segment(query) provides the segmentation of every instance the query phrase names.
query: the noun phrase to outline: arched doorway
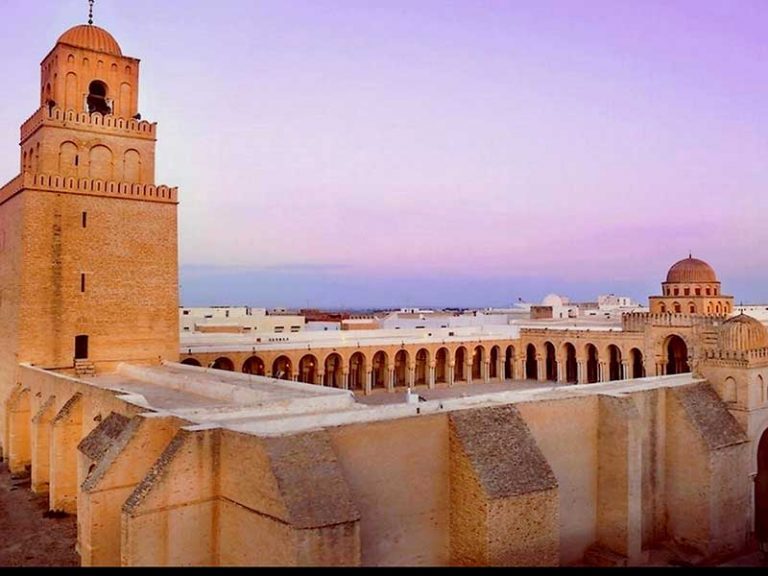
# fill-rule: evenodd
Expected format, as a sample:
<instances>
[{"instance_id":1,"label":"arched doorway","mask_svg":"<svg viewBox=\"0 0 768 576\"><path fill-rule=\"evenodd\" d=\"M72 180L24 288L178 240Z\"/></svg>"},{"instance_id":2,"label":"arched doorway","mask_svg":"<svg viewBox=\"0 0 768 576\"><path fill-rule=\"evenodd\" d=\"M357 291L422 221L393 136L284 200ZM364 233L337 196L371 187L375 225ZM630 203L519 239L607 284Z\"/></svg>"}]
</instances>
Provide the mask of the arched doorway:
<instances>
[{"instance_id":1,"label":"arched doorway","mask_svg":"<svg viewBox=\"0 0 768 576\"><path fill-rule=\"evenodd\" d=\"M448 352L447 348L440 348L436 354L435 377L436 383L447 383Z\"/></svg>"},{"instance_id":2,"label":"arched doorway","mask_svg":"<svg viewBox=\"0 0 768 576\"><path fill-rule=\"evenodd\" d=\"M609 355L609 381L621 380L621 363L622 361L620 349L614 345L610 345L608 349Z\"/></svg>"},{"instance_id":3,"label":"arched doorway","mask_svg":"<svg viewBox=\"0 0 768 576\"><path fill-rule=\"evenodd\" d=\"M510 380L514 378L514 346L508 346L505 353L504 376L505 380Z\"/></svg>"},{"instance_id":4,"label":"arched doorway","mask_svg":"<svg viewBox=\"0 0 768 576\"><path fill-rule=\"evenodd\" d=\"M262 359L257 356L253 356L248 358L243 365L243 373L261 376L265 376L265 365Z\"/></svg>"},{"instance_id":5,"label":"arched doorway","mask_svg":"<svg viewBox=\"0 0 768 576\"><path fill-rule=\"evenodd\" d=\"M299 366L299 381L310 384L316 384L317 364L317 359L312 355L305 355L300 359Z\"/></svg>"},{"instance_id":6,"label":"arched doorway","mask_svg":"<svg viewBox=\"0 0 768 576\"><path fill-rule=\"evenodd\" d=\"M334 352L325 359L324 366L323 385L328 387L343 388L342 359L340 355Z\"/></svg>"},{"instance_id":7,"label":"arched doorway","mask_svg":"<svg viewBox=\"0 0 768 576\"><path fill-rule=\"evenodd\" d=\"M755 535L763 551L768 550L768 430L763 432L758 445L757 461L757 475L755 479Z\"/></svg>"},{"instance_id":8,"label":"arched doorway","mask_svg":"<svg viewBox=\"0 0 768 576\"><path fill-rule=\"evenodd\" d=\"M234 363L229 358L225 357L221 357L216 359L211 367L215 369L227 371L234 371Z\"/></svg>"},{"instance_id":9,"label":"arched doorway","mask_svg":"<svg viewBox=\"0 0 768 576\"><path fill-rule=\"evenodd\" d=\"M420 349L416 355L415 372L414 385L428 385L428 376L429 354L426 349Z\"/></svg>"},{"instance_id":10,"label":"arched doorway","mask_svg":"<svg viewBox=\"0 0 768 576\"><path fill-rule=\"evenodd\" d=\"M500 350L498 346L493 346L490 352L489 367L489 378L492 380L499 379L498 368L499 352Z\"/></svg>"},{"instance_id":11,"label":"arched doorway","mask_svg":"<svg viewBox=\"0 0 768 576\"><path fill-rule=\"evenodd\" d=\"M566 363L566 382L574 384L578 382L578 369L576 355L576 350L574 345L570 343L565 343L564 348Z\"/></svg>"},{"instance_id":12,"label":"arched doorway","mask_svg":"<svg viewBox=\"0 0 768 576\"><path fill-rule=\"evenodd\" d=\"M528 344L526 351L526 379L531 380L538 380L538 376L537 355L535 346L532 344Z\"/></svg>"},{"instance_id":13,"label":"arched doorway","mask_svg":"<svg viewBox=\"0 0 768 576\"><path fill-rule=\"evenodd\" d=\"M273 362L272 371L272 377L279 379L290 380L292 379L292 364L290 358L284 355L279 357Z\"/></svg>"},{"instance_id":14,"label":"arched doorway","mask_svg":"<svg viewBox=\"0 0 768 576\"><path fill-rule=\"evenodd\" d=\"M361 352L355 352L350 359L349 374L349 385L351 390L365 390L365 378L366 374L365 357Z\"/></svg>"},{"instance_id":15,"label":"arched doorway","mask_svg":"<svg viewBox=\"0 0 768 576\"><path fill-rule=\"evenodd\" d=\"M387 378L388 364L386 352L380 351L374 355L372 363L372 369L373 375L372 388L387 388Z\"/></svg>"},{"instance_id":16,"label":"arched doorway","mask_svg":"<svg viewBox=\"0 0 768 576\"><path fill-rule=\"evenodd\" d=\"M545 342L545 365L546 381L557 382L557 363L554 345L550 342Z\"/></svg>"},{"instance_id":17,"label":"arched doorway","mask_svg":"<svg viewBox=\"0 0 768 576\"><path fill-rule=\"evenodd\" d=\"M597 348L592 344L588 344L586 348L587 356L587 383L594 383L598 382L598 355Z\"/></svg>"},{"instance_id":18,"label":"arched doorway","mask_svg":"<svg viewBox=\"0 0 768 576\"><path fill-rule=\"evenodd\" d=\"M666 349L667 353L667 365L666 374L670 375L688 373L690 369L688 362L688 352L686 343L680 336L672 335L667 341Z\"/></svg>"},{"instance_id":19,"label":"arched doorway","mask_svg":"<svg viewBox=\"0 0 768 576\"><path fill-rule=\"evenodd\" d=\"M466 360L466 349L463 347L459 347L456 351L455 359L454 374L454 381L458 382L466 380L465 370Z\"/></svg>"},{"instance_id":20,"label":"arched doorway","mask_svg":"<svg viewBox=\"0 0 768 576\"><path fill-rule=\"evenodd\" d=\"M408 364L409 358L406 350L399 350L395 356L395 370L394 374L395 380L394 385L397 387L404 387L408 386Z\"/></svg>"},{"instance_id":21,"label":"arched doorway","mask_svg":"<svg viewBox=\"0 0 768 576\"><path fill-rule=\"evenodd\" d=\"M476 346L473 352L472 359L472 381L482 381L482 367L484 360L484 348L481 346Z\"/></svg>"},{"instance_id":22,"label":"arched doorway","mask_svg":"<svg viewBox=\"0 0 768 576\"><path fill-rule=\"evenodd\" d=\"M646 376L645 371L642 352L638 348L634 348L630 350L630 354L632 365L632 378L643 378Z\"/></svg>"},{"instance_id":23,"label":"arched doorway","mask_svg":"<svg viewBox=\"0 0 768 576\"><path fill-rule=\"evenodd\" d=\"M201 365L199 361L197 359L193 358L186 358L180 363L182 364L192 366L200 367Z\"/></svg>"}]
</instances>

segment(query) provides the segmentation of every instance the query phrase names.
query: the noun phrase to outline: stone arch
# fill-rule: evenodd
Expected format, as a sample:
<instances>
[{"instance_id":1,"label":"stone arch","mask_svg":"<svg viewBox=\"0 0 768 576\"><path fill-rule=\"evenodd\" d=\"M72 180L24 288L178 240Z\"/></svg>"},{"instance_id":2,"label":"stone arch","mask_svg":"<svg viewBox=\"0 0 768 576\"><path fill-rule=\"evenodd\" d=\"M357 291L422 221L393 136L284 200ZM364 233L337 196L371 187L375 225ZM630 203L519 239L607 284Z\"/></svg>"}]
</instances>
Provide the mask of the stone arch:
<instances>
[{"instance_id":1,"label":"stone arch","mask_svg":"<svg viewBox=\"0 0 768 576\"><path fill-rule=\"evenodd\" d=\"M736 403L738 399L737 392L737 386L736 382L733 377L728 376L724 381L722 391L722 398L724 402L732 403Z\"/></svg>"},{"instance_id":2,"label":"stone arch","mask_svg":"<svg viewBox=\"0 0 768 576\"><path fill-rule=\"evenodd\" d=\"M201 367L201 364L196 358L190 357L181 361L181 364L198 367Z\"/></svg>"},{"instance_id":3,"label":"stone arch","mask_svg":"<svg viewBox=\"0 0 768 576\"><path fill-rule=\"evenodd\" d=\"M691 314L695 314L696 312L696 307L694 303L693 302L689 302L688 305L688 312Z\"/></svg>"},{"instance_id":4,"label":"stone arch","mask_svg":"<svg viewBox=\"0 0 768 576\"><path fill-rule=\"evenodd\" d=\"M680 336L676 334L671 334L664 340L664 356L666 359L666 374L670 375L686 373L690 372L690 368L688 360L688 347L684 339Z\"/></svg>"},{"instance_id":5,"label":"stone arch","mask_svg":"<svg viewBox=\"0 0 768 576\"><path fill-rule=\"evenodd\" d=\"M505 351L504 374L504 380L510 380L514 378L515 369L514 371L515 351L514 346L509 345Z\"/></svg>"},{"instance_id":6,"label":"stone arch","mask_svg":"<svg viewBox=\"0 0 768 576\"><path fill-rule=\"evenodd\" d=\"M526 372L525 377L529 380L538 380L538 368L537 353L535 345L529 342L526 349Z\"/></svg>"},{"instance_id":7,"label":"stone arch","mask_svg":"<svg viewBox=\"0 0 768 576\"><path fill-rule=\"evenodd\" d=\"M496 345L491 348L489 358L489 379L494 380L499 379L499 361L500 347Z\"/></svg>"},{"instance_id":8,"label":"stone arch","mask_svg":"<svg viewBox=\"0 0 768 576\"><path fill-rule=\"evenodd\" d=\"M125 152L124 158L123 175L123 180L130 183L141 183L142 162L140 153L134 149L130 149Z\"/></svg>"},{"instance_id":9,"label":"stone arch","mask_svg":"<svg viewBox=\"0 0 768 576\"><path fill-rule=\"evenodd\" d=\"M455 354L454 375L454 381L457 382L462 381L466 381L466 368L467 352L465 346L459 346L456 350Z\"/></svg>"},{"instance_id":10,"label":"stone arch","mask_svg":"<svg viewBox=\"0 0 768 576\"><path fill-rule=\"evenodd\" d=\"M483 346L478 345L473 350L471 362L471 376L473 381L481 381L483 378L483 363L485 360L485 350Z\"/></svg>"},{"instance_id":11,"label":"stone arch","mask_svg":"<svg viewBox=\"0 0 768 576\"><path fill-rule=\"evenodd\" d=\"M248 374L260 376L266 376L265 363L261 357L255 355L248 358L244 363L242 368L242 372Z\"/></svg>"},{"instance_id":12,"label":"stone arch","mask_svg":"<svg viewBox=\"0 0 768 576\"><path fill-rule=\"evenodd\" d=\"M565 376L566 382L574 384L578 382L578 367L575 346L569 342L563 343L563 355L565 359Z\"/></svg>"},{"instance_id":13,"label":"stone arch","mask_svg":"<svg viewBox=\"0 0 768 576\"><path fill-rule=\"evenodd\" d=\"M323 364L324 365L323 384L325 386L337 388L343 388L343 361L341 357L338 353L331 353L326 358Z\"/></svg>"},{"instance_id":14,"label":"stone arch","mask_svg":"<svg viewBox=\"0 0 768 576\"><path fill-rule=\"evenodd\" d=\"M415 366L414 385L428 385L429 351L423 348L417 351L415 359Z\"/></svg>"},{"instance_id":15,"label":"stone arch","mask_svg":"<svg viewBox=\"0 0 768 576\"><path fill-rule=\"evenodd\" d=\"M12 473L21 473L32 464L31 439L31 417L30 390L17 388L8 399L6 415L9 435L8 439L9 443L8 448L9 468Z\"/></svg>"},{"instance_id":16,"label":"stone arch","mask_svg":"<svg viewBox=\"0 0 768 576\"><path fill-rule=\"evenodd\" d=\"M133 89L130 83L124 82L120 85L119 106L118 115L125 118L129 118L131 116L130 111L131 111L132 95Z\"/></svg>"},{"instance_id":17,"label":"stone arch","mask_svg":"<svg viewBox=\"0 0 768 576\"><path fill-rule=\"evenodd\" d=\"M448 376L449 356L449 352L447 348L443 347L437 351L435 358L435 383L447 383Z\"/></svg>"},{"instance_id":18,"label":"stone arch","mask_svg":"<svg viewBox=\"0 0 768 576\"><path fill-rule=\"evenodd\" d=\"M379 351L374 354L372 362L372 388L387 388L388 368L388 357L385 351Z\"/></svg>"},{"instance_id":19,"label":"stone arch","mask_svg":"<svg viewBox=\"0 0 768 576\"><path fill-rule=\"evenodd\" d=\"M761 435L758 443L757 458L757 475L754 482L755 496L755 535L758 542L763 546L768 542L768 428Z\"/></svg>"},{"instance_id":20,"label":"stone arch","mask_svg":"<svg viewBox=\"0 0 768 576\"><path fill-rule=\"evenodd\" d=\"M366 358L364 354L358 351L353 354L350 358L349 365L349 387L353 390L365 390L366 364Z\"/></svg>"},{"instance_id":21,"label":"stone arch","mask_svg":"<svg viewBox=\"0 0 768 576\"><path fill-rule=\"evenodd\" d=\"M212 363L211 368L226 371L234 371L234 363L230 358L226 357L219 357Z\"/></svg>"},{"instance_id":22,"label":"stone arch","mask_svg":"<svg viewBox=\"0 0 768 576\"><path fill-rule=\"evenodd\" d=\"M317 359L313 354L307 354L302 356L299 362L298 379L301 382L309 384L315 384L317 376L317 368L318 364Z\"/></svg>"},{"instance_id":23,"label":"stone arch","mask_svg":"<svg viewBox=\"0 0 768 576\"><path fill-rule=\"evenodd\" d=\"M667 313L666 305L663 302L660 306L660 313L664 314Z\"/></svg>"},{"instance_id":24,"label":"stone arch","mask_svg":"<svg viewBox=\"0 0 768 576\"><path fill-rule=\"evenodd\" d=\"M618 346L611 344L607 348L609 362L608 369L609 381L621 380L622 358L621 351Z\"/></svg>"},{"instance_id":25,"label":"stone arch","mask_svg":"<svg viewBox=\"0 0 768 576\"><path fill-rule=\"evenodd\" d=\"M394 387L406 387L409 385L408 378L408 373L409 355L406 349L402 349L397 351L394 358Z\"/></svg>"},{"instance_id":26,"label":"stone arch","mask_svg":"<svg viewBox=\"0 0 768 576\"><path fill-rule=\"evenodd\" d=\"M586 377L587 383L595 383L599 381L599 357L597 348L594 344L588 343L585 348L586 356Z\"/></svg>"},{"instance_id":27,"label":"stone arch","mask_svg":"<svg viewBox=\"0 0 768 576\"><path fill-rule=\"evenodd\" d=\"M555 345L548 341L544 343L545 353L545 377L547 381L553 382L557 382L557 371L558 371Z\"/></svg>"},{"instance_id":28,"label":"stone arch","mask_svg":"<svg viewBox=\"0 0 768 576\"><path fill-rule=\"evenodd\" d=\"M100 144L92 147L89 154L89 174L90 178L108 181L113 179L113 155L112 150L108 147Z\"/></svg>"},{"instance_id":29,"label":"stone arch","mask_svg":"<svg viewBox=\"0 0 768 576\"><path fill-rule=\"evenodd\" d=\"M292 380L293 378L293 365L291 359L285 355L281 355L273 361L272 368L272 377L277 379Z\"/></svg>"},{"instance_id":30,"label":"stone arch","mask_svg":"<svg viewBox=\"0 0 768 576\"><path fill-rule=\"evenodd\" d=\"M675 302L674 301L673 306L674 313L678 314L682 313L682 308L680 303L679 302Z\"/></svg>"},{"instance_id":31,"label":"stone arch","mask_svg":"<svg viewBox=\"0 0 768 576\"><path fill-rule=\"evenodd\" d=\"M109 93L109 89L106 83L100 80L94 80L90 82L88 89L88 94L86 100L89 114L97 113L105 116L113 113L112 112L108 99Z\"/></svg>"},{"instance_id":32,"label":"stone arch","mask_svg":"<svg viewBox=\"0 0 768 576\"><path fill-rule=\"evenodd\" d=\"M641 351L637 348L632 348L630 351L630 358L632 373L632 378L644 378L646 375L644 366L643 355Z\"/></svg>"},{"instance_id":33,"label":"stone arch","mask_svg":"<svg viewBox=\"0 0 768 576\"><path fill-rule=\"evenodd\" d=\"M78 173L79 157L77 145L73 142L69 141L64 141L59 145L58 172L63 177L77 177Z\"/></svg>"},{"instance_id":34,"label":"stone arch","mask_svg":"<svg viewBox=\"0 0 768 576\"><path fill-rule=\"evenodd\" d=\"M78 93L78 81L77 74L73 72L68 72L65 77L65 89L64 110L81 110L79 101L81 96Z\"/></svg>"}]
</instances>

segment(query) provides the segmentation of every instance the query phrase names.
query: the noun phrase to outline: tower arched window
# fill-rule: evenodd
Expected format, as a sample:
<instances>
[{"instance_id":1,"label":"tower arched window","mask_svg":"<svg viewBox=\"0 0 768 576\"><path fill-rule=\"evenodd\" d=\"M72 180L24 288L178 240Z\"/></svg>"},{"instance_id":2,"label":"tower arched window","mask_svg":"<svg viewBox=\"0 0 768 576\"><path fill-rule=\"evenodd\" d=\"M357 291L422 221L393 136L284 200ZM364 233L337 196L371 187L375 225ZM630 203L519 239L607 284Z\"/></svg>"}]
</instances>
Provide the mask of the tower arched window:
<instances>
[{"instance_id":1,"label":"tower arched window","mask_svg":"<svg viewBox=\"0 0 768 576\"><path fill-rule=\"evenodd\" d=\"M89 84L89 93L87 99L88 110L89 114L98 113L104 115L112 114L110 102L107 99L107 87L105 83L95 80Z\"/></svg>"}]
</instances>

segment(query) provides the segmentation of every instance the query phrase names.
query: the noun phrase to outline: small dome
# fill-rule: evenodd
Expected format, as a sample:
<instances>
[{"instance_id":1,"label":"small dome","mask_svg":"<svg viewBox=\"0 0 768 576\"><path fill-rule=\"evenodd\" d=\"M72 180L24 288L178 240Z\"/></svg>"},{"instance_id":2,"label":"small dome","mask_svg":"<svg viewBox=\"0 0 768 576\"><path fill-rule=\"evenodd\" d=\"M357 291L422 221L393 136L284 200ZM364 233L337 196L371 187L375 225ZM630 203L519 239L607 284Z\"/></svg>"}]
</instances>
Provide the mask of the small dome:
<instances>
[{"instance_id":1,"label":"small dome","mask_svg":"<svg viewBox=\"0 0 768 576\"><path fill-rule=\"evenodd\" d=\"M92 25L78 25L68 30L60 36L57 42L117 56L122 56L122 52L120 46L111 34L102 28Z\"/></svg>"},{"instance_id":2,"label":"small dome","mask_svg":"<svg viewBox=\"0 0 768 576\"><path fill-rule=\"evenodd\" d=\"M714 283L718 282L715 272L711 266L705 262L695 258L690 257L674 264L668 271L666 283Z\"/></svg>"},{"instance_id":3,"label":"small dome","mask_svg":"<svg viewBox=\"0 0 768 576\"><path fill-rule=\"evenodd\" d=\"M555 294L549 294L543 299L542 304L543 306L562 307L564 303L562 298Z\"/></svg>"},{"instance_id":4,"label":"small dome","mask_svg":"<svg viewBox=\"0 0 768 576\"><path fill-rule=\"evenodd\" d=\"M768 347L768 329L758 320L742 313L727 320L722 324L718 332L718 346L721 350L736 351L747 351L760 349Z\"/></svg>"}]
</instances>

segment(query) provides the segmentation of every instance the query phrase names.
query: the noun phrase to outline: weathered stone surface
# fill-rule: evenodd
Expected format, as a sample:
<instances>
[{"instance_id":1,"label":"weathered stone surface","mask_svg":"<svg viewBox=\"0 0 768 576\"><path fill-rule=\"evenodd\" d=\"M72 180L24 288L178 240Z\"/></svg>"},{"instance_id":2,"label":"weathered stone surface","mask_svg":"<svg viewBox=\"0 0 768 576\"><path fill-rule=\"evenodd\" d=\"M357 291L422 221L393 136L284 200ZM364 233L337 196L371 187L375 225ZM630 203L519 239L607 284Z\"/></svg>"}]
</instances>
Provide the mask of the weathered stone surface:
<instances>
[{"instance_id":1,"label":"weathered stone surface","mask_svg":"<svg viewBox=\"0 0 768 576\"><path fill-rule=\"evenodd\" d=\"M730 413L709 384L704 383L695 385L670 390L686 412L691 423L695 426L710 449L717 449L748 441L747 436Z\"/></svg>"},{"instance_id":2,"label":"weathered stone surface","mask_svg":"<svg viewBox=\"0 0 768 576\"><path fill-rule=\"evenodd\" d=\"M460 441L488 498L504 498L557 488L557 480L551 468L535 442L526 424L515 407L508 405L504 406L454 412L450 417L451 427Z\"/></svg>"},{"instance_id":3,"label":"weathered stone surface","mask_svg":"<svg viewBox=\"0 0 768 576\"><path fill-rule=\"evenodd\" d=\"M276 478L293 527L302 529L319 527L360 520L360 515L353 503L327 432L321 431L283 437L265 439L264 443L271 460L273 472Z\"/></svg>"},{"instance_id":4,"label":"weathered stone surface","mask_svg":"<svg viewBox=\"0 0 768 576\"><path fill-rule=\"evenodd\" d=\"M120 435L128 424L129 418L119 414L112 412L87 436L78 444L78 450L94 461L98 461Z\"/></svg>"}]
</instances>

